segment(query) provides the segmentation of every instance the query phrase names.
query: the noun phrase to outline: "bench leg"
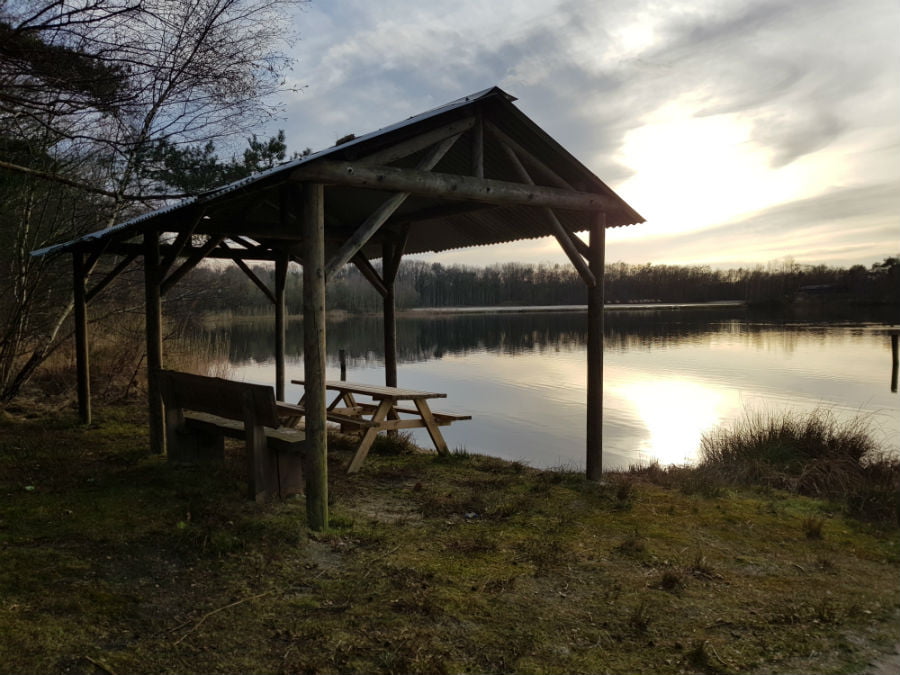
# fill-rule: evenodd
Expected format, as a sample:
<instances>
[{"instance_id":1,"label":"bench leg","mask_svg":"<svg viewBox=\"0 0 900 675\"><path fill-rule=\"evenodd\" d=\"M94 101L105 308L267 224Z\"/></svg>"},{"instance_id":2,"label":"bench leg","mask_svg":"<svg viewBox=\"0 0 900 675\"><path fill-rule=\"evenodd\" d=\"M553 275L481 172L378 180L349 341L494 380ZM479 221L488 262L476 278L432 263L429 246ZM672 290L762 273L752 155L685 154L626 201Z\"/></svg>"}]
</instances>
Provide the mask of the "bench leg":
<instances>
[{"instance_id":1,"label":"bench leg","mask_svg":"<svg viewBox=\"0 0 900 675\"><path fill-rule=\"evenodd\" d=\"M300 452L284 450L273 451L275 456L278 484L278 494L280 498L303 493L305 485L304 480L302 456Z\"/></svg>"},{"instance_id":2,"label":"bench leg","mask_svg":"<svg viewBox=\"0 0 900 675\"><path fill-rule=\"evenodd\" d=\"M362 438L355 454L346 472L351 474L358 471L366 457L371 446L379 430L380 423L384 421L392 407L392 402L386 399L381 401L371 420L375 425L368 428Z\"/></svg>"},{"instance_id":3,"label":"bench leg","mask_svg":"<svg viewBox=\"0 0 900 675\"><path fill-rule=\"evenodd\" d=\"M356 408L356 402L352 393L348 392L341 392L328 407L327 411L333 410L339 403L343 403L348 408ZM347 433L348 431L347 425L341 423L340 428L341 433Z\"/></svg>"},{"instance_id":4,"label":"bench leg","mask_svg":"<svg viewBox=\"0 0 900 675\"><path fill-rule=\"evenodd\" d=\"M258 425L245 428L246 438L247 467L248 485L248 498L258 502L263 502L269 500L278 495L278 483L277 464L267 445L264 428Z\"/></svg>"},{"instance_id":5,"label":"bench leg","mask_svg":"<svg viewBox=\"0 0 900 675\"><path fill-rule=\"evenodd\" d=\"M446 443L438 427L435 419L425 399L416 399L415 403L420 415L436 449L438 454L445 455L449 453Z\"/></svg>"}]
</instances>

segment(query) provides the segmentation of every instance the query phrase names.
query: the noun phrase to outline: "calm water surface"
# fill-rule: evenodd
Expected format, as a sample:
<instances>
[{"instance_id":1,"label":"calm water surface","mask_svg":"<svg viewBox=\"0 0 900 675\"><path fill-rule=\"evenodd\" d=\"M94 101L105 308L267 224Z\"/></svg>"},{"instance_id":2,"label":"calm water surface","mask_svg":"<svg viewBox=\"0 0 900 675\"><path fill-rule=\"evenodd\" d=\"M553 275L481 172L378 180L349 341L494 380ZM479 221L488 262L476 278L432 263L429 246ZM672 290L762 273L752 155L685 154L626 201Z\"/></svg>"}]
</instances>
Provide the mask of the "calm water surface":
<instances>
[{"instance_id":1,"label":"calm water surface","mask_svg":"<svg viewBox=\"0 0 900 675\"><path fill-rule=\"evenodd\" d=\"M891 355L889 338L877 330L881 316L863 315L830 321L792 320L754 313L739 307L611 311L607 313L604 391L604 468L623 468L638 462L686 463L695 459L701 435L721 424L740 420L747 412L829 410L842 419L866 414L879 440L889 449L900 452L900 397L890 391ZM398 321L398 380L401 387L446 392L448 398L434 402L434 409L472 415L473 419L442 428L449 446L527 462L535 467L584 466L586 377L586 314L579 312L542 312L522 314L433 315L405 317ZM348 352L348 381L383 383L382 323L379 317L352 317L328 324L328 379L339 379L338 349ZM271 321L217 327L212 337L228 347L231 378L273 384L274 369ZM288 378L303 378L302 323L289 323ZM301 388L289 384L287 399L298 400ZM415 437L420 444L431 447L424 430Z\"/></svg>"}]
</instances>

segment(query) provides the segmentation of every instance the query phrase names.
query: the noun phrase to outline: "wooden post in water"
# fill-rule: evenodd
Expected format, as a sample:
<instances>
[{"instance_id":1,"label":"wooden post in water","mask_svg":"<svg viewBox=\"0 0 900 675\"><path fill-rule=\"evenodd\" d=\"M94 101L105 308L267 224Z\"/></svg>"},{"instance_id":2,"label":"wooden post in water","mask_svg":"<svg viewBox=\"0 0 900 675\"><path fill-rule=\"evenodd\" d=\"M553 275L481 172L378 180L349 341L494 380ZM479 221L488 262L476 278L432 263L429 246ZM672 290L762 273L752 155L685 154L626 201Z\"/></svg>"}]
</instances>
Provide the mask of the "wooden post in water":
<instances>
[{"instance_id":1,"label":"wooden post in water","mask_svg":"<svg viewBox=\"0 0 900 675\"><path fill-rule=\"evenodd\" d=\"M898 391L898 332L894 330L891 335L892 362L891 391L895 393Z\"/></svg>"},{"instance_id":2,"label":"wooden post in water","mask_svg":"<svg viewBox=\"0 0 900 675\"><path fill-rule=\"evenodd\" d=\"M73 254L73 280L74 302L75 344L77 382L77 391L79 416L83 424L90 424L92 420L89 354L87 320L86 283L83 252L76 250Z\"/></svg>"},{"instance_id":3,"label":"wooden post in water","mask_svg":"<svg viewBox=\"0 0 900 675\"><path fill-rule=\"evenodd\" d=\"M162 319L160 285L160 259L159 236L155 230L149 230L144 233L145 318L148 391L149 440L151 453L161 454L165 452L164 413L162 398L157 373L162 367Z\"/></svg>"},{"instance_id":4,"label":"wooden post in water","mask_svg":"<svg viewBox=\"0 0 900 675\"><path fill-rule=\"evenodd\" d=\"M306 496L308 525L312 530L321 531L328 527L328 489L325 374L326 370L325 301L324 189L321 183L303 183L300 190L302 202L299 206L304 250L303 267L304 367L307 459L306 466Z\"/></svg>"},{"instance_id":5,"label":"wooden post in water","mask_svg":"<svg viewBox=\"0 0 900 675\"><path fill-rule=\"evenodd\" d=\"M339 352L340 376L340 381L346 381L347 368L346 357L346 349L340 349Z\"/></svg>"},{"instance_id":6,"label":"wooden post in water","mask_svg":"<svg viewBox=\"0 0 900 675\"><path fill-rule=\"evenodd\" d=\"M603 361L604 293L605 237L606 213L597 212L592 215L589 246L589 267L596 280L596 285L588 287L587 385L586 474L588 480L599 481L602 477L602 432L603 410Z\"/></svg>"},{"instance_id":7,"label":"wooden post in water","mask_svg":"<svg viewBox=\"0 0 900 675\"><path fill-rule=\"evenodd\" d=\"M286 312L285 292L288 263L287 254L281 254L276 261L275 288L275 365L276 375L275 379L276 389L276 400L285 401L285 386L286 376L285 357L286 335L286 322L285 318Z\"/></svg>"}]
</instances>

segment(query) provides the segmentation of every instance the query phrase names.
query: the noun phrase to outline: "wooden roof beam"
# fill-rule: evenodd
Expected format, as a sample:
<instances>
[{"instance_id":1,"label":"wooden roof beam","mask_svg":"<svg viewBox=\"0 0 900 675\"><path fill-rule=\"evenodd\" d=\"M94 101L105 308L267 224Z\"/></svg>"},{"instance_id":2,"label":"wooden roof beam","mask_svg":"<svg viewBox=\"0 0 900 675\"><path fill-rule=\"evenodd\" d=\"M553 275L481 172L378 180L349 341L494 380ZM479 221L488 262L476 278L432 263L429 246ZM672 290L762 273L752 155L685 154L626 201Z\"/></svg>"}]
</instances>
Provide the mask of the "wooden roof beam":
<instances>
[{"instance_id":1,"label":"wooden roof beam","mask_svg":"<svg viewBox=\"0 0 900 675\"><path fill-rule=\"evenodd\" d=\"M403 214L402 219L403 223L412 224L437 219L449 217L462 214L489 209L498 208L497 204L487 204L472 202L451 202L449 203L443 203L437 206L427 207L416 211Z\"/></svg>"},{"instance_id":2,"label":"wooden roof beam","mask_svg":"<svg viewBox=\"0 0 900 675\"><path fill-rule=\"evenodd\" d=\"M491 204L504 205L539 206L579 211L615 211L621 206L605 195L503 181L383 166L371 166L355 163L332 161L323 159L295 169L291 176L291 180L318 182L408 193L452 200L468 200Z\"/></svg>"},{"instance_id":3,"label":"wooden roof beam","mask_svg":"<svg viewBox=\"0 0 900 675\"><path fill-rule=\"evenodd\" d=\"M205 254L203 258L230 260L237 258L244 260L261 261L274 261L278 258L274 252L261 246L253 250L237 249L214 249ZM142 248L139 243L114 243L106 253L125 256L136 255L140 256ZM194 255L203 247L192 248L188 246L183 252L187 258ZM161 253L168 253L171 249L171 245L164 245L160 247ZM219 240L225 240L222 236Z\"/></svg>"},{"instance_id":4,"label":"wooden roof beam","mask_svg":"<svg viewBox=\"0 0 900 675\"><path fill-rule=\"evenodd\" d=\"M400 142L382 150L360 157L357 161L366 164L388 164L430 147L448 138L456 137L472 128L475 124L476 118L472 116L467 117L414 137L408 140Z\"/></svg>"},{"instance_id":5,"label":"wooden roof beam","mask_svg":"<svg viewBox=\"0 0 900 675\"><path fill-rule=\"evenodd\" d=\"M381 277L367 258L359 250L353 257L351 261L381 296L383 298L387 296L389 292Z\"/></svg>"},{"instance_id":6,"label":"wooden roof beam","mask_svg":"<svg viewBox=\"0 0 900 675\"><path fill-rule=\"evenodd\" d=\"M127 256L121 261L108 273L90 290L85 295L85 302L90 303L96 295L106 288L128 265L138 257L139 252L133 252Z\"/></svg>"},{"instance_id":7,"label":"wooden roof beam","mask_svg":"<svg viewBox=\"0 0 900 675\"><path fill-rule=\"evenodd\" d=\"M261 246L259 242L255 242L251 238L243 236L235 235L235 236L228 238L239 244L249 251L253 251L259 249Z\"/></svg>"},{"instance_id":8,"label":"wooden roof beam","mask_svg":"<svg viewBox=\"0 0 900 675\"><path fill-rule=\"evenodd\" d=\"M489 132L505 146L513 150L516 154L524 163L528 164L531 169L539 172L553 185L562 189L570 190L574 190L573 186L525 148L509 136L495 125L489 121L485 121L485 126Z\"/></svg>"},{"instance_id":9,"label":"wooden roof beam","mask_svg":"<svg viewBox=\"0 0 900 675\"><path fill-rule=\"evenodd\" d=\"M598 284L596 278L578 249L571 239L575 236L566 231L563 227L556 215L551 208L544 207L544 212L554 231L555 236L566 254L588 287L594 287ZM533 181L513 149L504 143L503 148L506 152L515 170L526 183L533 184Z\"/></svg>"},{"instance_id":10,"label":"wooden roof beam","mask_svg":"<svg viewBox=\"0 0 900 675\"><path fill-rule=\"evenodd\" d=\"M185 230L179 232L172 247L166 254L161 263L159 272L160 278L165 278L177 258L184 250L189 243L198 225L201 221L205 213L205 209L201 209L196 217Z\"/></svg>"},{"instance_id":11,"label":"wooden roof beam","mask_svg":"<svg viewBox=\"0 0 900 675\"><path fill-rule=\"evenodd\" d=\"M334 273L352 259L368 242L374 234L409 196L409 193L402 192L393 195L383 202L343 244L340 248L328 261L325 267L326 280L332 277Z\"/></svg>"},{"instance_id":12,"label":"wooden roof beam","mask_svg":"<svg viewBox=\"0 0 900 675\"><path fill-rule=\"evenodd\" d=\"M161 281L159 290L160 296L164 295L180 280L191 270L212 252L224 239L224 237L211 237L205 244L192 250L192 254L187 259L179 268L170 273L166 279Z\"/></svg>"},{"instance_id":13,"label":"wooden roof beam","mask_svg":"<svg viewBox=\"0 0 900 675\"><path fill-rule=\"evenodd\" d=\"M270 301L273 305L277 303L276 295L252 270L239 256L231 259L241 270L263 293ZM227 250L232 250L225 241L219 245Z\"/></svg>"},{"instance_id":14,"label":"wooden roof beam","mask_svg":"<svg viewBox=\"0 0 900 675\"><path fill-rule=\"evenodd\" d=\"M107 239L94 249L84 265L83 273L85 280L91 275L100 257L108 250L109 242Z\"/></svg>"},{"instance_id":15,"label":"wooden roof beam","mask_svg":"<svg viewBox=\"0 0 900 675\"><path fill-rule=\"evenodd\" d=\"M237 237L246 236L256 239L262 239L292 241L302 241L302 235L298 232L286 231L278 225L274 224L248 225L248 230L242 231L238 230L238 226L230 225L226 228L219 229L211 228L202 228L195 234L204 234L212 236L220 236L237 242Z\"/></svg>"},{"instance_id":16,"label":"wooden roof beam","mask_svg":"<svg viewBox=\"0 0 900 675\"><path fill-rule=\"evenodd\" d=\"M406 199L410 196L410 192L402 191L388 198L376 211L372 213L327 263L325 267L326 279L333 275L335 271L347 263L368 241ZM438 143L419 163L415 171L426 174L441 160L462 134L460 133Z\"/></svg>"}]
</instances>

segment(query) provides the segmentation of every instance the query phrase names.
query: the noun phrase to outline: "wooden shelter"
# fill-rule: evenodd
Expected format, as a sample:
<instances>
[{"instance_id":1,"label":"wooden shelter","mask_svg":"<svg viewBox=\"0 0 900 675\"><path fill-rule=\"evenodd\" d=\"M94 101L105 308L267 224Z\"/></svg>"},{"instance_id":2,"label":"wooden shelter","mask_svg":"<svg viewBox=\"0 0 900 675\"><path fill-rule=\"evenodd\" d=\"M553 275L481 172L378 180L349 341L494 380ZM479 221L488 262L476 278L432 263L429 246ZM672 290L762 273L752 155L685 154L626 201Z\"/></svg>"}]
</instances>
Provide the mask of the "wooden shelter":
<instances>
[{"instance_id":1,"label":"wooden shelter","mask_svg":"<svg viewBox=\"0 0 900 675\"><path fill-rule=\"evenodd\" d=\"M79 409L85 422L91 417L88 350L87 307L90 300L136 259L144 260L150 440L154 452L164 452L163 415L159 386L152 374L162 367L161 297L202 260L209 258L233 260L275 305L276 396L283 400L285 388L285 281L289 263L303 265L304 356L309 464L306 481L309 524L316 529L327 526L325 371L326 280L347 263L354 263L384 299L385 385L397 385L395 330L394 280L403 254L446 250L554 235L588 287L587 440L586 464L588 479L600 479L602 436L603 282L605 229L643 222L643 218L575 158L513 105L514 97L495 87L454 101L391 126L81 238L34 252L38 255L71 253L73 262ZM247 262L269 261L275 264L275 288L270 288L254 275ZM101 256L118 257L110 272L88 287L89 276ZM589 244L574 235L588 230ZM370 261L382 258L380 274Z\"/></svg>"}]
</instances>

